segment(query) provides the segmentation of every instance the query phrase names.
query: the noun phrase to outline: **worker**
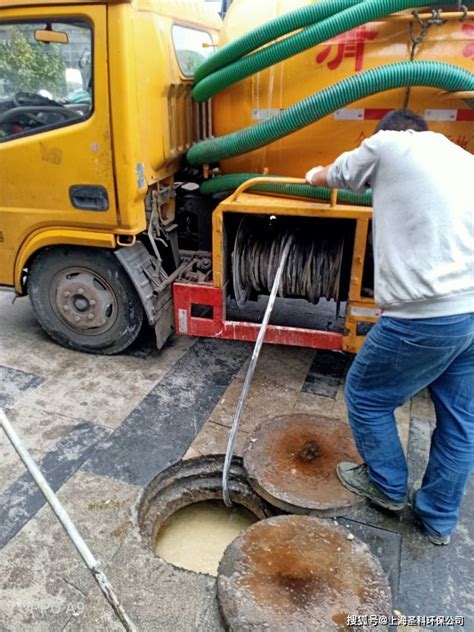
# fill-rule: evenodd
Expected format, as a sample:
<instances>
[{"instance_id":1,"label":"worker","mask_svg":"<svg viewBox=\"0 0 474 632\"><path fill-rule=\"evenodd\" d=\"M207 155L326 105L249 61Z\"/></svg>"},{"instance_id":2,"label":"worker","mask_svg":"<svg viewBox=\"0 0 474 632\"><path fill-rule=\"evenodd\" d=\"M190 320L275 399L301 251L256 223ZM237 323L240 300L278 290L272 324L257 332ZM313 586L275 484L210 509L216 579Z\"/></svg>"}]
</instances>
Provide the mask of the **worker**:
<instances>
[{"instance_id":1,"label":"worker","mask_svg":"<svg viewBox=\"0 0 474 632\"><path fill-rule=\"evenodd\" d=\"M336 469L344 487L387 509L402 510L407 501L408 470L406 460L397 431L394 410L427 386L436 410L436 426L432 435L428 464L422 480L410 493L410 500L430 542L439 545L448 544L458 520L461 503L474 461L474 156L440 134L429 131L425 120L409 110L395 110L381 120L374 135L364 141L359 148L342 154L330 166L313 168L305 176L310 185L347 189L360 194L371 188L373 197L373 234L375 299L381 310L381 318L370 330L348 373L344 392L349 421L363 464L340 463Z\"/></svg>"}]
</instances>

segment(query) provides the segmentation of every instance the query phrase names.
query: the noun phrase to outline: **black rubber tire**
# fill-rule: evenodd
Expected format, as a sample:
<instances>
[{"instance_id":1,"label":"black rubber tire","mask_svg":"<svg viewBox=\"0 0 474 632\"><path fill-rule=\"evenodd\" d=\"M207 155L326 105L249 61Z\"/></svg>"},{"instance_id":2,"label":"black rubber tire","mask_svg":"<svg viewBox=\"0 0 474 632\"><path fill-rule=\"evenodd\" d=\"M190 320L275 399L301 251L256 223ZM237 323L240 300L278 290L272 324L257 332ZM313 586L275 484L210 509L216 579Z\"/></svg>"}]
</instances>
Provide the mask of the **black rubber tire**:
<instances>
[{"instance_id":1,"label":"black rubber tire","mask_svg":"<svg viewBox=\"0 0 474 632\"><path fill-rule=\"evenodd\" d=\"M52 247L44 250L36 257L28 275L28 293L38 321L47 334L54 340L66 348L93 354L113 355L125 350L132 344L139 334L144 320L144 310L133 284L112 252L103 249L67 247ZM82 334L66 324L54 310L50 298L50 289L56 275L63 269L76 267L85 268L102 277L108 284L114 296L117 307L114 324L107 331L93 336Z\"/></svg>"}]
</instances>

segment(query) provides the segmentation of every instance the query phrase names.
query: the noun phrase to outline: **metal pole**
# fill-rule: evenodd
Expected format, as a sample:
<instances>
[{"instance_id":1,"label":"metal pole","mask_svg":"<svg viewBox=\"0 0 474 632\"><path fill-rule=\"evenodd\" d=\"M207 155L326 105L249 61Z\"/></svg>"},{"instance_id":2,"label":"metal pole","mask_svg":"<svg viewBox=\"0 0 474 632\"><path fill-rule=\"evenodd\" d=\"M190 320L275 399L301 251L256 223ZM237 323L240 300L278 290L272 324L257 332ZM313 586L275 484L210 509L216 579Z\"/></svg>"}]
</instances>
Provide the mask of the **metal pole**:
<instances>
[{"instance_id":1,"label":"metal pole","mask_svg":"<svg viewBox=\"0 0 474 632\"><path fill-rule=\"evenodd\" d=\"M22 443L3 410L0 409L0 424L11 443L39 488L80 555L92 574L99 587L127 632L138 632L138 629L125 612L105 574L100 568L99 562L95 558L52 489L27 450Z\"/></svg>"},{"instance_id":2,"label":"metal pole","mask_svg":"<svg viewBox=\"0 0 474 632\"><path fill-rule=\"evenodd\" d=\"M229 492L229 475L235 444L238 428L253 377L256 367L258 359L275 302L283 271L293 239L289 237L283 249L262 323L257 338L238 404L229 437L225 459L222 479L223 495L223 499L226 506L231 507L232 503Z\"/></svg>"}]
</instances>

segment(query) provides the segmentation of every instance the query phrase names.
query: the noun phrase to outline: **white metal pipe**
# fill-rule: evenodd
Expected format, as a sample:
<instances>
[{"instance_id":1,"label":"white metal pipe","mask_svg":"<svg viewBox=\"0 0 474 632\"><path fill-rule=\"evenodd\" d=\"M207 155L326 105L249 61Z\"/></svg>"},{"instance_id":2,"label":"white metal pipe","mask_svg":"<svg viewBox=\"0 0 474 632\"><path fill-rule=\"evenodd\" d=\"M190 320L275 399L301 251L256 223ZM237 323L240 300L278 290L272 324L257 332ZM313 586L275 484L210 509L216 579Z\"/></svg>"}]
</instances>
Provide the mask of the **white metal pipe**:
<instances>
[{"instance_id":1,"label":"white metal pipe","mask_svg":"<svg viewBox=\"0 0 474 632\"><path fill-rule=\"evenodd\" d=\"M283 249L262 323L257 338L238 404L232 427L230 433L226 453L222 479L223 495L223 499L226 506L231 507L232 503L229 492L229 476L235 445L237 433L241 418L255 370L261 349L273 309L280 283L283 271L292 243L292 238L289 237Z\"/></svg>"},{"instance_id":2,"label":"white metal pipe","mask_svg":"<svg viewBox=\"0 0 474 632\"><path fill-rule=\"evenodd\" d=\"M57 497L20 439L4 411L0 408L0 424L12 445L39 488L80 555L92 574L99 587L127 632L139 632L133 621L128 616L119 602L117 597L105 574L100 568L99 562L95 558Z\"/></svg>"}]
</instances>

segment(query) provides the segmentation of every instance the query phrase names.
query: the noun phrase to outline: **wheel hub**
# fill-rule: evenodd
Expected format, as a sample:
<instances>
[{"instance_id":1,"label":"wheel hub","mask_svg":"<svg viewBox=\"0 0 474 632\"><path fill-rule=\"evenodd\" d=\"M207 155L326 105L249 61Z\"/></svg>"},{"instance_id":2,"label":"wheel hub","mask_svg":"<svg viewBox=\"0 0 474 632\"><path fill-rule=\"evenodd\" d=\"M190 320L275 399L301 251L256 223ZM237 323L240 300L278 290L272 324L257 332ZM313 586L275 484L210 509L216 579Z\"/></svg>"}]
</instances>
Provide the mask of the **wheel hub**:
<instances>
[{"instance_id":1,"label":"wheel hub","mask_svg":"<svg viewBox=\"0 0 474 632\"><path fill-rule=\"evenodd\" d=\"M90 308L90 303L88 299L79 295L75 295L72 300L73 305L75 309L79 312L85 312L89 310Z\"/></svg>"},{"instance_id":2,"label":"wheel hub","mask_svg":"<svg viewBox=\"0 0 474 632\"><path fill-rule=\"evenodd\" d=\"M76 330L86 331L112 325L116 311L116 304L114 295L102 278L90 271L70 270L61 271L58 276L55 297L55 307L63 319Z\"/></svg>"}]
</instances>

